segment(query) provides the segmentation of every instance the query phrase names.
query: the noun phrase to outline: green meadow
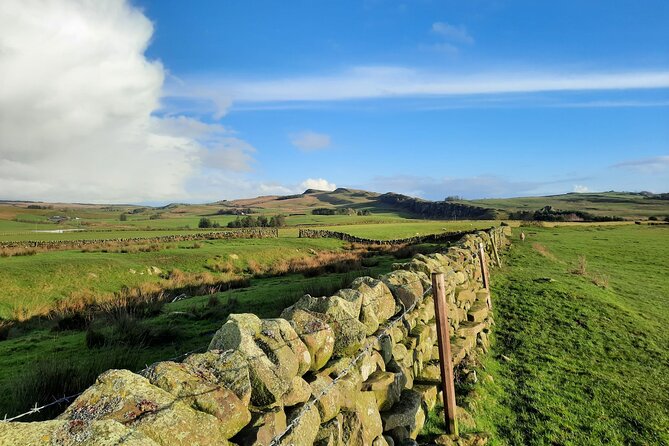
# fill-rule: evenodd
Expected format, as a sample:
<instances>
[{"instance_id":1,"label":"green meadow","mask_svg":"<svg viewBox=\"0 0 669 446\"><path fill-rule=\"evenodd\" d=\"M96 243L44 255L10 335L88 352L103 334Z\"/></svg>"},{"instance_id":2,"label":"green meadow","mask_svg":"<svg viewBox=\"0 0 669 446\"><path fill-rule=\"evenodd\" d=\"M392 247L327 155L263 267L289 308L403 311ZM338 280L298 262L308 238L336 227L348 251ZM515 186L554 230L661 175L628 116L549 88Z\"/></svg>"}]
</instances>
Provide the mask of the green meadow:
<instances>
[{"instance_id":1,"label":"green meadow","mask_svg":"<svg viewBox=\"0 0 669 446\"><path fill-rule=\"evenodd\" d=\"M669 226L594 226L590 227L520 228L528 235L524 244L516 240L505 259L504 268L493 272L492 286L496 325L492 353L484 362L485 369L474 402L477 428L490 433L494 445L669 445L669 282Z\"/></svg>"},{"instance_id":2,"label":"green meadow","mask_svg":"<svg viewBox=\"0 0 669 446\"><path fill-rule=\"evenodd\" d=\"M445 232L489 228L500 221L440 221L419 219L372 203L375 196L358 191L338 191L285 198L266 197L204 205L174 205L163 208L143 208L135 206L59 205L47 209L0 202L0 241L120 239L192 234L203 216L223 226L238 217L218 214L221 209L252 207L254 215L286 215L286 223L276 239L230 239L164 243L128 242L81 249L56 250L0 256L0 395L0 414L11 416L52 399L79 391L91 384L99 373L110 368L142 369L146 364L207 346L212 335L231 312L253 312L262 317L274 317L304 294L325 295L346 286L358 275L376 276L391 270L392 263L418 252L440 248L426 244L399 252L366 251L335 239L299 239L299 228L329 229L367 238L386 240ZM475 424L463 425L463 432L485 432L493 445L669 445L669 225L640 224L629 221L603 224L506 222L514 227L514 242L503 256L504 266L491 271L495 319L492 352L480 361L478 384L458 383L458 401L474 415ZM633 217L669 214L665 204L633 194L605 193L474 202L510 210L534 209L545 203L561 208L572 206L601 215L612 213ZM146 299L138 304L120 304L111 311L83 315L61 311L44 318L52 309L93 296L115 299L128 290L161 291L167 282L186 285L203 277L213 283L238 280L240 288L220 292L210 289L178 301ZM371 215L312 215L312 209L323 206L371 210ZM441 430L440 419L432 414L425 432ZM60 407L38 414L34 420L56 416ZM55 224L52 217L66 215L67 219ZM520 243L520 230L528 237ZM66 232L34 232L61 229Z\"/></svg>"}]
</instances>

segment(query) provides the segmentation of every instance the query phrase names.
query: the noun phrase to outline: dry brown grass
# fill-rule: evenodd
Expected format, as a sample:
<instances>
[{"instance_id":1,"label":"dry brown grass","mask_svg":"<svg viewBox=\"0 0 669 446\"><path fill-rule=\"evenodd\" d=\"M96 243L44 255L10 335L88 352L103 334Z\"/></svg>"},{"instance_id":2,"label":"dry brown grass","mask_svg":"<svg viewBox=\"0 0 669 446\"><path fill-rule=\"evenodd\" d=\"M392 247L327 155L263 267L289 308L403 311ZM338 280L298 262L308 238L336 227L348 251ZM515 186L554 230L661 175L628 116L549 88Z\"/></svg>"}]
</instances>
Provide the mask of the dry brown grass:
<instances>
[{"instance_id":1,"label":"dry brown grass","mask_svg":"<svg viewBox=\"0 0 669 446\"><path fill-rule=\"evenodd\" d=\"M576 268L571 271L573 274L580 275L584 276L587 275L587 260L585 256L581 255L579 255L577 264Z\"/></svg>"},{"instance_id":2,"label":"dry brown grass","mask_svg":"<svg viewBox=\"0 0 669 446\"><path fill-rule=\"evenodd\" d=\"M536 251L541 255L552 260L557 260L557 259L553 253L545 246L539 243L535 242L532 244L532 248Z\"/></svg>"},{"instance_id":3,"label":"dry brown grass","mask_svg":"<svg viewBox=\"0 0 669 446\"><path fill-rule=\"evenodd\" d=\"M594 274L590 276L592 283L599 287L604 289L608 289L609 287L609 276L604 274Z\"/></svg>"},{"instance_id":4,"label":"dry brown grass","mask_svg":"<svg viewBox=\"0 0 669 446\"><path fill-rule=\"evenodd\" d=\"M0 249L0 257L24 256L28 256L37 254L38 250L34 248L22 247L4 247Z\"/></svg>"}]
</instances>

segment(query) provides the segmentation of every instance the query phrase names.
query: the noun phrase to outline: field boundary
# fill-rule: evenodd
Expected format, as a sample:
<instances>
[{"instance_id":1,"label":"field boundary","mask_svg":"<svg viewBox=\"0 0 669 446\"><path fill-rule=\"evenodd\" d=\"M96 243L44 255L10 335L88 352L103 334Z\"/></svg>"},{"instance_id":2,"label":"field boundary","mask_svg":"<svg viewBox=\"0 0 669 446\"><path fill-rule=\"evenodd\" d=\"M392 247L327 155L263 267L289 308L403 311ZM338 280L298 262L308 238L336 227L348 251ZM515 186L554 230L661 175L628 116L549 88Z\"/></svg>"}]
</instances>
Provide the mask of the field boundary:
<instances>
[{"instance_id":1,"label":"field boundary","mask_svg":"<svg viewBox=\"0 0 669 446\"><path fill-rule=\"evenodd\" d=\"M489 231L494 228L491 228L462 231L448 232L435 234L421 235L406 238L385 240L373 239L355 236L347 233L337 231L308 229L299 229L298 238L332 238L353 243L380 245L415 244L426 243L434 243L453 242L458 240L468 234L472 234Z\"/></svg>"},{"instance_id":2,"label":"field boundary","mask_svg":"<svg viewBox=\"0 0 669 446\"><path fill-rule=\"evenodd\" d=\"M383 444L388 437L395 443L418 436L439 398L439 354L434 352L437 339L434 302L428 273L441 272L452 313L447 322L455 337L451 359L454 365L465 364L469 357L488 350L488 334L493 324L480 256L489 257L508 244L509 228L499 227L463 235L437 234L433 236L460 237L440 253L415 255L409 262L393 264L393 271L378 278L360 277L344 289L323 298L306 295L282 312L280 318L262 319L251 313L231 315L215 334L206 353L189 355L182 364L166 361L153 364L138 375L125 370L108 370L75 400L57 420L41 423L1 423L6 437L20 440L42 435L101 435L104 420L124 419L118 431L106 432L101 440L112 442L129 436L166 445L177 435L189 444L206 437L206 444L250 444L271 439L271 444L313 445L318 435L329 432L355 432L361 444ZM252 423L252 412L264 420L260 425Z\"/></svg>"},{"instance_id":3,"label":"field boundary","mask_svg":"<svg viewBox=\"0 0 669 446\"><path fill-rule=\"evenodd\" d=\"M115 238L99 239L59 240L41 241L37 240L27 241L4 241L0 242L0 248L35 248L47 250L58 250L77 249L86 246L103 244L108 243L133 243L137 242L148 243L164 243L188 241L228 239L253 238L278 238L278 228L244 228L242 229L214 231L201 233L185 234L178 234L150 237Z\"/></svg>"}]
</instances>

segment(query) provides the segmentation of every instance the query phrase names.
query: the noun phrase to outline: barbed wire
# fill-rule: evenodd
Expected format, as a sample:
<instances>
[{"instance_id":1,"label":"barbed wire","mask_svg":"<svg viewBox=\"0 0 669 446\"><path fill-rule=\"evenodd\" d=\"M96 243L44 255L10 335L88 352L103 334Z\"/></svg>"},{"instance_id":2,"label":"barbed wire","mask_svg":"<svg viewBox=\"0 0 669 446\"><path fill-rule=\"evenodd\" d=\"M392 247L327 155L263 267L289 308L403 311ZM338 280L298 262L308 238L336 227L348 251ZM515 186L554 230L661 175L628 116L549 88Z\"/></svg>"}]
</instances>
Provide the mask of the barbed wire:
<instances>
[{"instance_id":1,"label":"barbed wire","mask_svg":"<svg viewBox=\"0 0 669 446\"><path fill-rule=\"evenodd\" d=\"M331 324L340 324L347 321L360 321L359 317L339 318L330 321L326 318L321 328L296 332L296 337L287 339L275 346L271 351L275 352L290 345L302 337L334 329ZM34 407L27 411L9 418L5 416L0 422L11 422L38 413L47 408L69 402L83 394L85 390L74 394L62 397L43 405ZM343 371L327 386L323 390L316 398L309 403L311 407L326 394L345 376L352 370L355 365L369 350L374 344L368 340L367 344ZM378 339L387 334L389 330L415 308L418 303L418 299L408 308L400 301L396 301L405 309L391 320L382 331L378 332L374 337ZM204 350L207 348L198 348L158 362L176 361ZM302 412L291 423L285 432L275 438L282 438L293 427L306 412L305 405ZM247 362L254 361L266 357L268 353L264 352L257 355L243 357ZM417 283L423 284L424 280L419 279L399 285L403 286L411 286ZM240 375L227 385L235 384L244 377ZM142 374L152 366L148 365L135 373ZM421 296L424 297L432 290L430 285ZM235 368L226 370L233 371L245 369L245 365ZM218 355L225 356L233 350L226 350ZM365 307L372 304L368 303L360 306ZM217 386L211 389L216 390L222 386Z\"/></svg>"},{"instance_id":2,"label":"barbed wire","mask_svg":"<svg viewBox=\"0 0 669 446\"><path fill-rule=\"evenodd\" d=\"M0 420L0 422L11 422L27 416L35 414L49 407L67 402L76 398L85 392L83 391L59 398L49 403L39 406L35 402L35 406L31 409L25 412L10 418L5 414L4 418ZM174 361L203 350L203 348L199 348L165 360L163 361ZM140 374L149 369L149 365L135 373Z\"/></svg>"}]
</instances>

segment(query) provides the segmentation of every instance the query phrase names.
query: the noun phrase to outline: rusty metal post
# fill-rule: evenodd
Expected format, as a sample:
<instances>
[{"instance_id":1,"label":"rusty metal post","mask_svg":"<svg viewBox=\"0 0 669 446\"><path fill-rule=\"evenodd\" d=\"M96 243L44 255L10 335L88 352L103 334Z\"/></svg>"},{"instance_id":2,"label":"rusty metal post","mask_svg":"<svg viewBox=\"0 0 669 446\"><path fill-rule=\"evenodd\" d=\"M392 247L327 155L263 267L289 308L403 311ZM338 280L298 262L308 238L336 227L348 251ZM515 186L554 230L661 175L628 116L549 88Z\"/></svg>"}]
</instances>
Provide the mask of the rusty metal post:
<instances>
[{"instance_id":1,"label":"rusty metal post","mask_svg":"<svg viewBox=\"0 0 669 446\"><path fill-rule=\"evenodd\" d=\"M444 398L445 424L447 429L447 433L453 435L458 435L458 429L456 417L456 408L454 382L450 340L448 312L448 305L446 299L446 293L443 273L432 273L431 277L434 300L440 361L440 366L442 381L442 389Z\"/></svg>"}]
</instances>

